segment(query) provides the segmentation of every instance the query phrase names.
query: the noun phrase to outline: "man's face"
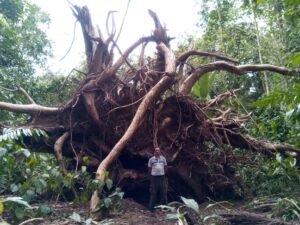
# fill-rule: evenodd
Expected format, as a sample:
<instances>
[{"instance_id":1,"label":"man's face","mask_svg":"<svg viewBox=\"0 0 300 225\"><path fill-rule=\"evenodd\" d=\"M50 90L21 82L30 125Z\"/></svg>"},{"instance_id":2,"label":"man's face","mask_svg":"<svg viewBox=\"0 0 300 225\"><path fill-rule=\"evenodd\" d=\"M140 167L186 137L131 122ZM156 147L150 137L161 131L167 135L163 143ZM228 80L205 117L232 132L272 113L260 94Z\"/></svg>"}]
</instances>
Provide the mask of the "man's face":
<instances>
[{"instance_id":1,"label":"man's face","mask_svg":"<svg viewBox=\"0 0 300 225\"><path fill-rule=\"evenodd\" d=\"M154 154L155 156L159 156L160 154L160 148L155 148Z\"/></svg>"}]
</instances>

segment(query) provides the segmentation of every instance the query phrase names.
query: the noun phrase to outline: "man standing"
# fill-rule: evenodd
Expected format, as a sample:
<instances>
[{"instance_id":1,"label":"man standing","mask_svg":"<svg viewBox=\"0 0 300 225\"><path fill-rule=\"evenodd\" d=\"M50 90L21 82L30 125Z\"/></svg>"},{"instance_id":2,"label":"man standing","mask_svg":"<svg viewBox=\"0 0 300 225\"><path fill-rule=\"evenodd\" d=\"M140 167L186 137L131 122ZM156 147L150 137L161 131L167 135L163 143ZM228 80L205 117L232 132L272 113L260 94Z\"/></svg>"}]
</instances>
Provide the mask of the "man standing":
<instances>
[{"instance_id":1,"label":"man standing","mask_svg":"<svg viewBox=\"0 0 300 225\"><path fill-rule=\"evenodd\" d=\"M167 204L167 190L166 179L165 174L166 176L167 163L165 157L161 155L160 147L156 147L154 151L154 156L149 159L148 164L148 172L150 176L150 196L149 209L153 212L155 202L156 202L158 192L160 195L160 204L168 205Z\"/></svg>"}]
</instances>

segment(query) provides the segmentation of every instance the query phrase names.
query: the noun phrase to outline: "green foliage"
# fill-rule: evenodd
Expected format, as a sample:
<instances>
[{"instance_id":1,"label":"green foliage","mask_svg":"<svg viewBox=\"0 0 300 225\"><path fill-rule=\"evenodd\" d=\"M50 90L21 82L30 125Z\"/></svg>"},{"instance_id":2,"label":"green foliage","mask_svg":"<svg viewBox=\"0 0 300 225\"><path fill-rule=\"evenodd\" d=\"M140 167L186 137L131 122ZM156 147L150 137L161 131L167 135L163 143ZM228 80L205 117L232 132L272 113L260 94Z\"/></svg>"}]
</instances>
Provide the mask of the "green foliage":
<instances>
[{"instance_id":1,"label":"green foliage","mask_svg":"<svg viewBox=\"0 0 300 225\"><path fill-rule=\"evenodd\" d=\"M291 61L290 61L293 68L296 68L300 63L300 52L298 52L298 53L294 55Z\"/></svg>"},{"instance_id":2,"label":"green foliage","mask_svg":"<svg viewBox=\"0 0 300 225\"><path fill-rule=\"evenodd\" d=\"M285 158L278 153L271 159L265 159L261 156L258 155L254 160L253 165L249 166L240 166L239 174L244 182L246 187L255 195L260 196L271 196L275 195L280 197L293 196L297 190L300 184L300 171L298 165L297 167L296 159L290 156Z\"/></svg>"},{"instance_id":3,"label":"green foliage","mask_svg":"<svg viewBox=\"0 0 300 225\"><path fill-rule=\"evenodd\" d=\"M36 5L32 4L25 0L0 0L0 42L1 46L0 53L0 72L1 74L0 85L13 87L13 85L29 86L31 82L27 79L34 73L34 66L43 64L46 58L44 58L50 54L50 43L41 25L47 24L49 21L49 17L39 9Z\"/></svg>"},{"instance_id":4,"label":"green foliage","mask_svg":"<svg viewBox=\"0 0 300 225\"><path fill-rule=\"evenodd\" d=\"M11 223L15 224L25 219L32 217L44 216L48 215L51 211L51 209L46 205L42 205L38 207L32 207L21 197L6 197L1 199L0 200L0 221L3 220L2 216L6 218L4 219L9 219ZM9 223L4 222L7 224Z\"/></svg>"},{"instance_id":5,"label":"green foliage","mask_svg":"<svg viewBox=\"0 0 300 225\"><path fill-rule=\"evenodd\" d=\"M21 196L27 201L29 202L33 200L48 196L52 194L59 193L63 194L64 188L70 189L73 183L71 178L67 177L63 177L58 168L55 159L50 155L39 153L31 153L29 149L23 147L23 146L12 141L2 141L0 144L1 155L0 162L1 165L0 170L1 181L0 182L0 194L6 194L10 193Z\"/></svg>"},{"instance_id":6,"label":"green foliage","mask_svg":"<svg viewBox=\"0 0 300 225\"><path fill-rule=\"evenodd\" d=\"M156 207L161 209L170 211L171 212L167 214L167 218L173 220L177 220L176 224L187 225L191 223L188 223L187 216L191 221L191 214L193 215L193 219L192 223L195 224L215 224L210 222L216 222L217 225L220 217L214 213L210 213L208 214L204 211L214 206L215 205L221 205L221 203L209 204L205 209L200 211L200 208L197 202L193 199L184 198L182 195L181 197L180 197L183 203L180 203L176 206L167 206L163 205ZM189 209L193 210L192 214Z\"/></svg>"},{"instance_id":7,"label":"green foliage","mask_svg":"<svg viewBox=\"0 0 300 225\"><path fill-rule=\"evenodd\" d=\"M78 82L83 79L83 75L77 72L72 74L72 77L65 77L61 75L48 73L42 76L35 77L33 82L31 86L27 90L36 102L42 105L59 105L63 102L66 102L70 97L78 86Z\"/></svg>"},{"instance_id":8,"label":"green foliage","mask_svg":"<svg viewBox=\"0 0 300 225\"><path fill-rule=\"evenodd\" d=\"M2 90L2 87L13 89L16 87L20 86L26 90L30 89L33 83L33 77L36 68L43 67L44 64L51 51L50 42L47 37L45 31L46 27L49 22L49 17L44 13L35 5L25 0L0 0L0 84L0 101L15 103L26 103L28 100L24 101L24 96L21 96L12 92L7 93ZM8 125L21 123L28 119L28 116L22 115L20 116L13 113L9 113L2 110L0 113L1 122Z\"/></svg>"},{"instance_id":9,"label":"green foliage","mask_svg":"<svg viewBox=\"0 0 300 225\"><path fill-rule=\"evenodd\" d=\"M287 109L296 108L300 103L300 86L299 84L295 84L286 90L275 90L271 93L269 95L261 97L260 99L252 103L252 106L257 107L274 106L280 105L285 107Z\"/></svg>"},{"instance_id":10,"label":"green foliage","mask_svg":"<svg viewBox=\"0 0 300 225\"><path fill-rule=\"evenodd\" d=\"M121 199L122 200L124 195L124 191L123 193L120 188L114 186L112 181L109 177L109 173L107 171L105 175L104 183L102 183L97 180L93 181L96 182L96 190L98 191L99 197L101 200L95 211L96 212L100 212L101 216L106 217L111 214L115 212L119 212L123 210Z\"/></svg>"},{"instance_id":11,"label":"green foliage","mask_svg":"<svg viewBox=\"0 0 300 225\"><path fill-rule=\"evenodd\" d=\"M290 143L296 146L300 146L300 141L299 137L300 131L300 86L296 84L292 86L286 90L275 90L270 94L261 98L253 103L252 102L252 106L258 107L255 111L255 118L256 123L251 126L250 127L249 131L254 135L271 139L272 140Z\"/></svg>"},{"instance_id":12,"label":"green foliage","mask_svg":"<svg viewBox=\"0 0 300 225\"><path fill-rule=\"evenodd\" d=\"M70 200L70 195L76 186L78 189L78 198L74 201L81 202L87 202L94 191L97 190L101 193L101 203L98 209L104 216L116 211L121 211L121 200L124 194L119 188L115 188L111 179L109 179L107 172L104 184L102 184L97 180L91 179L92 175L88 173L85 166L82 166L80 171L76 173L69 173L65 176L62 175L53 156L42 153L33 153L22 144L22 138L28 136L37 137L42 136L47 139L46 133L41 130L35 129L20 128L18 129L6 129L4 134L1 135L0 148L0 195L11 194L22 197L15 197L5 200L4 210L7 218L14 222L33 216L50 214L51 210L48 206L42 205L36 210L31 211L23 206L14 207L15 202L10 204L11 200L18 201L25 204L38 201L39 200L52 197L54 195L62 196L66 200ZM89 218L83 221L81 217L80 219L88 225L90 221ZM0 211L3 212L3 200L1 200Z\"/></svg>"},{"instance_id":13,"label":"green foliage","mask_svg":"<svg viewBox=\"0 0 300 225\"><path fill-rule=\"evenodd\" d=\"M280 218L284 221L299 221L300 219L300 201L299 194L296 193L294 196L288 197L266 196L261 196L256 198L248 204L250 205L246 208L260 210L258 209L263 208L267 207L270 212L269 216Z\"/></svg>"},{"instance_id":14,"label":"green foliage","mask_svg":"<svg viewBox=\"0 0 300 225\"><path fill-rule=\"evenodd\" d=\"M296 220L300 221L300 199L297 200L293 198L278 198L275 204L274 209L273 215L276 216L283 218L283 220L287 221L292 220Z\"/></svg>"},{"instance_id":15,"label":"green foliage","mask_svg":"<svg viewBox=\"0 0 300 225\"><path fill-rule=\"evenodd\" d=\"M55 105L60 105L68 100L76 88L80 79L82 81L83 75L77 72L72 74L72 78L67 78L63 76L56 74L56 75L50 73L43 76L39 76L32 78L30 86L26 87L26 90L30 96L34 99L37 104L54 106ZM16 126L22 124L29 119L29 115L9 112L3 110L0 111L1 123L7 126ZM28 99L26 99L22 93L18 92L1 91L3 94L3 101L12 103L21 104L28 104ZM1 94L0 95L0 102L1 100ZM1 85L0 89L1 90Z\"/></svg>"},{"instance_id":16,"label":"green foliage","mask_svg":"<svg viewBox=\"0 0 300 225\"><path fill-rule=\"evenodd\" d=\"M69 219L74 222L86 225L88 225L92 224L92 219L90 218L85 219L81 217L78 213L73 212L73 214L69 216Z\"/></svg>"},{"instance_id":17,"label":"green foliage","mask_svg":"<svg viewBox=\"0 0 300 225\"><path fill-rule=\"evenodd\" d=\"M206 74L198 80L196 84L193 86L192 90L192 94L201 99L204 99L209 98L209 94L211 90L213 82L215 77L214 74Z\"/></svg>"},{"instance_id":18,"label":"green foliage","mask_svg":"<svg viewBox=\"0 0 300 225\"><path fill-rule=\"evenodd\" d=\"M293 144L297 144L297 140L294 140L295 131L299 130L298 126L288 122L286 118L286 114L276 107L266 107L268 108L259 109L254 112L258 116L252 117L255 119L256 123L252 125L249 125L249 130L248 128L249 133L261 139L265 138L275 142L284 142Z\"/></svg>"},{"instance_id":19,"label":"green foliage","mask_svg":"<svg viewBox=\"0 0 300 225\"><path fill-rule=\"evenodd\" d=\"M40 129L22 128L5 128L3 129L3 133L4 134L0 135L0 141L18 140L22 140L25 136L31 136L39 138L40 137L48 137L45 131L44 131Z\"/></svg>"},{"instance_id":20,"label":"green foliage","mask_svg":"<svg viewBox=\"0 0 300 225\"><path fill-rule=\"evenodd\" d=\"M189 199L185 198L182 196L180 197L184 204L188 207L192 209L197 213L199 213L199 206L197 202L193 199Z\"/></svg>"},{"instance_id":21,"label":"green foliage","mask_svg":"<svg viewBox=\"0 0 300 225\"><path fill-rule=\"evenodd\" d=\"M196 48L200 50L217 52L239 60L241 64L254 63L258 60L257 51L255 47L256 39L254 27L253 23L249 23L249 18L245 18L245 11L241 6L240 1L225 0L225 1L202 2L201 9L199 13L200 17L202 23L198 25L205 31L201 38L196 39ZM249 98L255 98L262 94L262 85L260 79L256 79L258 74L251 74L251 76L235 76L226 72L218 72L210 73L211 80L206 84L203 82L207 89L201 89L209 92L209 96L213 97L230 89L234 89L241 88L240 95L243 102L249 101ZM197 94L199 83L194 86L193 90L196 90L196 97Z\"/></svg>"},{"instance_id":22,"label":"green foliage","mask_svg":"<svg viewBox=\"0 0 300 225\"><path fill-rule=\"evenodd\" d=\"M112 181L106 172L105 181L102 185L98 180L91 179L92 175L88 173L85 166L82 166L80 171L74 174L69 172L65 177L60 172L56 161L52 155L40 153L31 153L22 143L22 138L27 136L38 137L42 136L47 139L47 137L44 131L37 129L19 128L17 129L6 129L0 137L0 178L0 194L11 194L21 196L26 202L32 202L44 198L48 198L55 194L62 195L66 200L65 194L69 194L76 186L79 190L78 195L77 202L84 202L88 201L92 193L96 190L101 194L102 201L98 209L103 215L107 215L112 212L121 210L121 200L124 194L120 189L114 186ZM45 213L50 212L46 206L41 206L40 213Z\"/></svg>"},{"instance_id":23,"label":"green foliage","mask_svg":"<svg viewBox=\"0 0 300 225\"><path fill-rule=\"evenodd\" d=\"M298 4L293 1L271 1L267 0L263 1L252 1L253 5L247 0L214 0L212 1L201 1L199 8L199 15L200 19L198 25L204 33L199 37L189 37L189 44L193 39L197 49L204 51L210 51L224 54L232 58L238 59L240 64L255 64L260 63L259 54L260 49L263 63L287 66L296 68L299 63L300 41L299 43L300 20ZM201 96L200 89L200 84L207 87L201 90L209 90L209 96L213 97L230 89L240 88L239 96L244 105L248 108L250 102L263 95L265 90L264 87L267 83L271 90L286 88L299 81L269 72L267 72L267 82L262 78L260 73L254 73L243 76L237 76L224 72L215 72L210 75L214 77L212 84L205 85L206 82L202 82L196 83L193 89L195 96ZM192 61L192 65L196 67L206 62L198 60L198 62ZM258 23L258 30L253 19L254 15ZM181 46L182 50L186 49L189 45ZM260 42L260 47L258 44L258 37Z\"/></svg>"},{"instance_id":24,"label":"green foliage","mask_svg":"<svg viewBox=\"0 0 300 225\"><path fill-rule=\"evenodd\" d=\"M6 197L2 199L0 197L0 220L2 217L3 212L7 211L11 211L16 219L19 220L23 219L25 215L25 210L27 209L31 209L31 206L25 201L20 197Z\"/></svg>"},{"instance_id":25,"label":"green foliage","mask_svg":"<svg viewBox=\"0 0 300 225\"><path fill-rule=\"evenodd\" d=\"M22 142L22 138L25 136L35 136L33 137L45 136L45 132L35 129L20 128L18 129L7 129L5 133L0 136L1 140L0 145L0 175L2 179L0 181L0 194L11 194L22 196L24 200L30 202L56 193L63 194L64 189L70 190L74 183L74 176L72 175L64 177L59 170L56 161L52 155L41 153L31 153L30 149L26 148Z\"/></svg>"}]
</instances>

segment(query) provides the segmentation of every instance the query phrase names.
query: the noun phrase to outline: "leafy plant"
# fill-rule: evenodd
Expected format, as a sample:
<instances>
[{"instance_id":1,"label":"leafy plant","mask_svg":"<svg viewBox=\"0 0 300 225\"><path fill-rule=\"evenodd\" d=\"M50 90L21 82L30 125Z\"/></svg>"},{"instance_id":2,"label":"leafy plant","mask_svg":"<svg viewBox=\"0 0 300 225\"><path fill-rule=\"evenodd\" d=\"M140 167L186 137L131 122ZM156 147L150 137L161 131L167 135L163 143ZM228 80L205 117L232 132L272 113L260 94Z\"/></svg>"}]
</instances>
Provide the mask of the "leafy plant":
<instances>
[{"instance_id":1,"label":"leafy plant","mask_svg":"<svg viewBox=\"0 0 300 225\"><path fill-rule=\"evenodd\" d=\"M294 192L296 191L300 184L300 172L295 158L291 157L284 157L278 152L273 159L265 159L261 156L256 156L255 160L251 166L243 166L239 171L239 173L246 186L254 195L263 196L268 196L277 195L282 197L289 196L293 196Z\"/></svg>"},{"instance_id":2,"label":"leafy plant","mask_svg":"<svg viewBox=\"0 0 300 225\"><path fill-rule=\"evenodd\" d=\"M199 206L197 202L193 199L189 199L182 196L180 197L183 203L177 202L176 201L177 206L162 205L155 207L158 208L170 211L171 212L166 215L167 219L176 220L177 220L177 224L182 225L186 225L190 224L188 222L190 219L185 209L188 208L192 209L196 215L198 223L200 220L200 215Z\"/></svg>"},{"instance_id":3,"label":"leafy plant","mask_svg":"<svg viewBox=\"0 0 300 225\"><path fill-rule=\"evenodd\" d=\"M202 77L197 82L193 87L192 90L193 95L194 95L199 98L204 99L210 97L209 94L211 90L212 86L215 77L214 75L216 74L207 74Z\"/></svg>"},{"instance_id":4,"label":"leafy plant","mask_svg":"<svg viewBox=\"0 0 300 225\"><path fill-rule=\"evenodd\" d=\"M81 217L78 213L74 212L73 213L73 214L69 216L69 218L70 220L81 224L88 225L92 224L92 220L93 222L92 218L89 218L85 219Z\"/></svg>"},{"instance_id":5,"label":"leafy plant","mask_svg":"<svg viewBox=\"0 0 300 225\"><path fill-rule=\"evenodd\" d=\"M300 175L299 166L298 168L296 159L291 156L287 157L282 156L280 153L275 154L273 159L265 159L261 156L257 156L251 166L244 166L238 171L247 189L254 195L261 199L253 201L254 204L259 205L270 205L273 216L280 217L284 220L291 220L298 219L300 214L299 209L299 195Z\"/></svg>"},{"instance_id":6,"label":"leafy plant","mask_svg":"<svg viewBox=\"0 0 300 225\"><path fill-rule=\"evenodd\" d=\"M48 154L31 152L24 144L22 140L27 136L32 136L33 138L42 136L45 138L47 137L44 131L36 129L19 128L17 129L5 129L3 134L0 137L1 138L0 145L0 178L0 195L11 194L21 196L23 201L30 203L35 202L43 198L48 198L53 195L60 195L62 196L73 187L76 179L74 174L69 174L67 177L62 175L53 156ZM33 215L46 215L50 213L51 209L47 205L42 205L36 210L25 213L24 209L28 210L29 207L24 208L24 206L13 207L11 200L17 201L21 202L21 198L5 199L6 208L11 206L11 208L7 214L9 220L18 221L26 215L26 217Z\"/></svg>"},{"instance_id":7,"label":"leafy plant","mask_svg":"<svg viewBox=\"0 0 300 225\"><path fill-rule=\"evenodd\" d=\"M103 217L107 217L110 214L115 212L119 212L123 210L122 203L121 199L122 200L124 195L124 191L123 193L120 188L116 187L114 187L113 182L109 177L109 173L107 171L105 175L104 183L102 183L98 180L94 180L94 184L96 184L96 189L94 190L98 190L98 193L100 193L100 199L101 199L100 203L95 211L99 211Z\"/></svg>"},{"instance_id":8,"label":"leafy plant","mask_svg":"<svg viewBox=\"0 0 300 225\"><path fill-rule=\"evenodd\" d=\"M0 141L17 140L21 140L23 137L28 136L44 137L46 138L48 137L46 132L40 129L24 128L3 128L2 135L0 135Z\"/></svg>"},{"instance_id":9,"label":"leafy plant","mask_svg":"<svg viewBox=\"0 0 300 225\"><path fill-rule=\"evenodd\" d=\"M2 214L6 211L7 213L12 212L15 220L20 220L24 218L26 209L31 209L31 206L25 201L20 197L6 197L2 199L0 197L0 218L2 218Z\"/></svg>"},{"instance_id":10,"label":"leafy plant","mask_svg":"<svg viewBox=\"0 0 300 225\"><path fill-rule=\"evenodd\" d=\"M13 141L2 141L0 144L0 152L1 156L0 161L1 166L0 171L1 180L0 183L0 193L4 194L7 193L11 193L20 195L28 201L44 196L57 192L62 194L64 188L71 188L72 184L72 180L68 177L64 177L60 172L55 160L53 156L51 155L39 153L31 153L30 150Z\"/></svg>"},{"instance_id":11,"label":"leafy plant","mask_svg":"<svg viewBox=\"0 0 300 225\"><path fill-rule=\"evenodd\" d=\"M280 198L273 196L263 196L256 198L252 201L249 204L248 208L256 210L262 210L265 212L269 211L269 215L272 217L278 217L282 218L283 221L300 221L300 203L299 194L297 195L292 196L294 197L282 197L284 198L278 197Z\"/></svg>"},{"instance_id":12,"label":"leafy plant","mask_svg":"<svg viewBox=\"0 0 300 225\"><path fill-rule=\"evenodd\" d=\"M300 221L300 199L297 200L292 198L278 198L274 207L273 215L278 216L279 216L284 219L283 220L287 221L292 220L296 220Z\"/></svg>"}]
</instances>

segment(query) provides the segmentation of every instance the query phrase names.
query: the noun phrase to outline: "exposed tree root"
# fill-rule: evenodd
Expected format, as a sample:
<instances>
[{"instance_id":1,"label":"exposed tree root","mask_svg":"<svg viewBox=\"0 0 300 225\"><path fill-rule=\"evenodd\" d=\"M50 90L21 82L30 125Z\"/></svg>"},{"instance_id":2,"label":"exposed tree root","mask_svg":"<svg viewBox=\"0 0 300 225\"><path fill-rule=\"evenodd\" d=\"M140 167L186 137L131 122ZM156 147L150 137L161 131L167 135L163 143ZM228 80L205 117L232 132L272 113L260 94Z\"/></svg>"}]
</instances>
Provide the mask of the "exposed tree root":
<instances>
[{"instance_id":1,"label":"exposed tree root","mask_svg":"<svg viewBox=\"0 0 300 225\"><path fill-rule=\"evenodd\" d=\"M276 219L269 218L265 216L259 214L246 212L229 212L227 213L221 213L220 216L222 216L227 221L231 223L229 224L236 225L264 225L268 224L269 225L296 225L296 223L287 222Z\"/></svg>"},{"instance_id":2,"label":"exposed tree root","mask_svg":"<svg viewBox=\"0 0 300 225\"><path fill-rule=\"evenodd\" d=\"M0 102L0 109L29 114L31 118L25 126L42 128L50 134L48 142L31 142L31 146L38 151L51 151L55 153L61 170L66 173L63 162L63 157L75 158L79 167L83 162L82 157L88 157L89 169L97 172L97 178L103 182L105 171L109 170L113 180L129 194L139 192L147 195L148 186L147 169L147 162L152 153L153 147L159 144L169 163L169 194L171 198L180 195L190 196L202 202L207 196L216 197L235 195L234 188L240 182L235 175L235 164L238 159L234 152L236 147L264 153L281 152L299 157L300 150L286 144L273 144L242 134L242 124L246 123L250 115L239 115L225 103L239 90L231 90L217 96L213 100L199 102L189 96L193 85L200 77L209 72L223 70L240 76L251 72L267 70L285 75L298 74L288 69L271 65L238 65L236 60L213 53L194 51L187 51L176 58L169 44L170 38L154 12L149 12L155 23L155 29L152 36L141 38L122 53L118 60L114 61L112 51L115 47L114 36L114 25L107 29L108 36L106 40L94 29L87 8L74 6L73 11L82 26L86 49L88 72L69 101L60 108L39 106L30 100L31 104L23 105ZM215 61L189 71L183 69L189 57L206 57L226 61ZM144 58L144 51L148 42L156 42L158 52L154 58ZM139 45L143 45L138 64L129 64L127 58ZM99 202L98 193L94 193L90 207L94 210Z\"/></svg>"},{"instance_id":3,"label":"exposed tree root","mask_svg":"<svg viewBox=\"0 0 300 225\"><path fill-rule=\"evenodd\" d=\"M67 132L66 132L59 138L58 138L54 145L54 150L55 156L58 162L61 172L65 175L67 174L67 171L65 167L64 160L62 152L62 149L63 145L68 137L69 137L69 133Z\"/></svg>"}]
</instances>

